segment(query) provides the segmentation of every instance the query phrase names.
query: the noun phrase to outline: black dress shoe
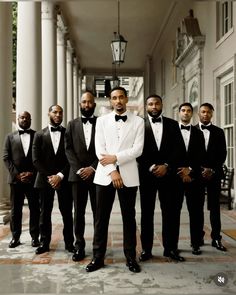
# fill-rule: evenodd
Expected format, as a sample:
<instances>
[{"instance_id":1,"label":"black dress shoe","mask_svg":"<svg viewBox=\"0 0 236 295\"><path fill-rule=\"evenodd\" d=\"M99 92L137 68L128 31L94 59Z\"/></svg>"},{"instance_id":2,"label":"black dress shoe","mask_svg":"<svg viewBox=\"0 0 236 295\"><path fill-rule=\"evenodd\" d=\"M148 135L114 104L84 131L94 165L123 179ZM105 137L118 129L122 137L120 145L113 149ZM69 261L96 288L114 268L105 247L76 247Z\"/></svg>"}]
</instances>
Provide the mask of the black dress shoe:
<instances>
[{"instance_id":1,"label":"black dress shoe","mask_svg":"<svg viewBox=\"0 0 236 295\"><path fill-rule=\"evenodd\" d=\"M42 245L38 247L35 252L37 254L41 254L47 252L51 251L50 250L49 247L50 246Z\"/></svg>"},{"instance_id":2,"label":"black dress shoe","mask_svg":"<svg viewBox=\"0 0 236 295\"><path fill-rule=\"evenodd\" d=\"M40 246L40 243L38 239L32 239L31 244L32 247L36 247Z\"/></svg>"},{"instance_id":3,"label":"black dress shoe","mask_svg":"<svg viewBox=\"0 0 236 295\"><path fill-rule=\"evenodd\" d=\"M142 250L140 257L139 256L139 261L143 262L148 260L152 258L153 256L151 252L143 251Z\"/></svg>"},{"instance_id":4,"label":"black dress shoe","mask_svg":"<svg viewBox=\"0 0 236 295\"><path fill-rule=\"evenodd\" d=\"M221 251L225 251L223 252L227 251L226 247L223 246L220 240L212 240L212 246Z\"/></svg>"},{"instance_id":5,"label":"black dress shoe","mask_svg":"<svg viewBox=\"0 0 236 295\"><path fill-rule=\"evenodd\" d=\"M20 243L21 245L20 240L12 239L9 244L9 248L14 248L20 245Z\"/></svg>"},{"instance_id":6,"label":"black dress shoe","mask_svg":"<svg viewBox=\"0 0 236 295\"><path fill-rule=\"evenodd\" d=\"M192 254L195 255L201 255L202 253L202 251L201 251L199 246L193 246L192 249Z\"/></svg>"},{"instance_id":7,"label":"black dress shoe","mask_svg":"<svg viewBox=\"0 0 236 295\"><path fill-rule=\"evenodd\" d=\"M131 272L138 273L141 271L140 267L136 261L135 259L127 259L127 261L126 265L129 269Z\"/></svg>"},{"instance_id":8,"label":"black dress shoe","mask_svg":"<svg viewBox=\"0 0 236 295\"><path fill-rule=\"evenodd\" d=\"M104 265L104 261L103 259L95 258L86 266L86 271L88 272L92 272L97 270L103 267Z\"/></svg>"},{"instance_id":9,"label":"black dress shoe","mask_svg":"<svg viewBox=\"0 0 236 295\"><path fill-rule=\"evenodd\" d=\"M84 259L85 257L85 251L83 249L80 249L76 250L72 257L72 260L75 261L80 261Z\"/></svg>"},{"instance_id":10,"label":"black dress shoe","mask_svg":"<svg viewBox=\"0 0 236 295\"><path fill-rule=\"evenodd\" d=\"M184 257L183 257L179 255L177 250L168 251L164 250L164 254L162 254L166 257L169 257L174 260L181 262L185 261Z\"/></svg>"},{"instance_id":11,"label":"black dress shoe","mask_svg":"<svg viewBox=\"0 0 236 295\"><path fill-rule=\"evenodd\" d=\"M65 250L69 251L67 252L75 253L75 248L73 244L66 244L65 246Z\"/></svg>"}]
</instances>

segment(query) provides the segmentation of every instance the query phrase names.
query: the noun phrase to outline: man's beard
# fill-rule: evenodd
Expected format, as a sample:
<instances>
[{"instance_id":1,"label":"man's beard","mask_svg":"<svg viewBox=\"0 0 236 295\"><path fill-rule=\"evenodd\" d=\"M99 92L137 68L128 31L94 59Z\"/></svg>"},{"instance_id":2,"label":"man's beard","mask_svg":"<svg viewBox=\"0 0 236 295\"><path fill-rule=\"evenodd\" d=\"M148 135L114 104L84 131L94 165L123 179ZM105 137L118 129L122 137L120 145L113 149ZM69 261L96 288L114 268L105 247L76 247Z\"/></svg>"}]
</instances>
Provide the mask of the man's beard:
<instances>
[{"instance_id":1,"label":"man's beard","mask_svg":"<svg viewBox=\"0 0 236 295\"><path fill-rule=\"evenodd\" d=\"M80 108L81 114L85 117L91 117L94 113L94 109L96 108L94 107L88 110L82 109L84 108Z\"/></svg>"},{"instance_id":2,"label":"man's beard","mask_svg":"<svg viewBox=\"0 0 236 295\"><path fill-rule=\"evenodd\" d=\"M162 111L160 111L154 114L151 113L153 112L148 112L149 115L154 118L157 118L161 115Z\"/></svg>"}]
</instances>

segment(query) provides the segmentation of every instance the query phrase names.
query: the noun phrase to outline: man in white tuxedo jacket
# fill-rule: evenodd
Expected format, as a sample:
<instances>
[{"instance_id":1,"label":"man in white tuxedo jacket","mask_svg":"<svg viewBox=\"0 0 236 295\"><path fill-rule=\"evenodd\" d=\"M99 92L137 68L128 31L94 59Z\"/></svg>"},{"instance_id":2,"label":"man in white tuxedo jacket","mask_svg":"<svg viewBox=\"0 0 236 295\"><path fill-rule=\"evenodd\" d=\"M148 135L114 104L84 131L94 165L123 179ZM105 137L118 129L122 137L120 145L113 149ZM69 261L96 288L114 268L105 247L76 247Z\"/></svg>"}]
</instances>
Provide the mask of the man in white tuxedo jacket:
<instances>
[{"instance_id":1,"label":"man in white tuxedo jacket","mask_svg":"<svg viewBox=\"0 0 236 295\"><path fill-rule=\"evenodd\" d=\"M96 185L96 199L97 203L94 235L93 244L93 260L87 265L86 270L88 272L94 271L104 266L104 259L107 245L108 225L116 191L118 194L121 210L123 225L124 253L126 257L129 270L133 272L140 272L140 268L136 261L136 231L135 208L136 195L139 184L139 178L136 158L140 156L142 152L144 140L144 123L143 119L127 111L126 108L128 101L127 93L125 89L121 87L116 87L111 90L110 97L110 101L114 111L97 119L95 138L95 147L97 156L99 160L95 175L94 182Z\"/></svg>"}]
</instances>

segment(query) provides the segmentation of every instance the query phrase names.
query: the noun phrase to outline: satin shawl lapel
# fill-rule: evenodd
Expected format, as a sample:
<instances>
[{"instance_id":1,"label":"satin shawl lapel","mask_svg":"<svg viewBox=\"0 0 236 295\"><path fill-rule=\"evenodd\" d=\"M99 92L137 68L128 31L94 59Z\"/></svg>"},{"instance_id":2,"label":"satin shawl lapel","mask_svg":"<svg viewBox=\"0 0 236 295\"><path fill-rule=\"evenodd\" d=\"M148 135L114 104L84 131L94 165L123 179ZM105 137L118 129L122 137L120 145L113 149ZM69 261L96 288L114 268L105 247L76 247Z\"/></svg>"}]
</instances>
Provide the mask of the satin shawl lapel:
<instances>
[{"instance_id":1,"label":"satin shawl lapel","mask_svg":"<svg viewBox=\"0 0 236 295\"><path fill-rule=\"evenodd\" d=\"M84 133L82 120L80 117L79 119L76 124L77 124L78 129L78 133L79 139L78 143L81 142L82 142L84 149L87 150L85 138Z\"/></svg>"},{"instance_id":2,"label":"satin shawl lapel","mask_svg":"<svg viewBox=\"0 0 236 295\"><path fill-rule=\"evenodd\" d=\"M49 148L50 152L54 154L55 156L55 154L51 138L49 129L47 126L44 130L44 134L46 143L46 146Z\"/></svg>"},{"instance_id":3,"label":"satin shawl lapel","mask_svg":"<svg viewBox=\"0 0 236 295\"><path fill-rule=\"evenodd\" d=\"M20 147L18 148L19 152L20 153L24 156L25 156L21 140L19 133L20 132L16 132L13 136L13 139L16 144L17 147Z\"/></svg>"},{"instance_id":4,"label":"satin shawl lapel","mask_svg":"<svg viewBox=\"0 0 236 295\"><path fill-rule=\"evenodd\" d=\"M91 138L88 150L90 150L94 144L95 133L96 119L95 120L95 121L92 126Z\"/></svg>"},{"instance_id":5,"label":"satin shawl lapel","mask_svg":"<svg viewBox=\"0 0 236 295\"><path fill-rule=\"evenodd\" d=\"M107 125L109 125L109 132L112 139L113 144L115 147L119 147L121 142L121 139L119 143L118 138L117 127L116 123L115 118L115 116L113 112L112 111L109 115L109 120L107 120Z\"/></svg>"},{"instance_id":6,"label":"satin shawl lapel","mask_svg":"<svg viewBox=\"0 0 236 295\"><path fill-rule=\"evenodd\" d=\"M151 145L155 144L155 145L158 150L158 147L156 143L155 136L154 136L150 121L148 120L150 119L146 118L145 125L146 137L148 140L148 146L149 144Z\"/></svg>"}]
</instances>

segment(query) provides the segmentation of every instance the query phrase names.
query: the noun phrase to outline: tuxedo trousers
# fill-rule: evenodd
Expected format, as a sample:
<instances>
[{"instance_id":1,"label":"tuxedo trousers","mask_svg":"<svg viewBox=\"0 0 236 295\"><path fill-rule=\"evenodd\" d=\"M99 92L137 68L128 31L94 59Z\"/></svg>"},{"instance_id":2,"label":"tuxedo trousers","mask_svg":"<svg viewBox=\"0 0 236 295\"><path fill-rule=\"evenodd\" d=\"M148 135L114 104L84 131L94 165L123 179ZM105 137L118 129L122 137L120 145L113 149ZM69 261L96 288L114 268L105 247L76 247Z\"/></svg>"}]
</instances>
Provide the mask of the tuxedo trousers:
<instances>
[{"instance_id":1,"label":"tuxedo trousers","mask_svg":"<svg viewBox=\"0 0 236 295\"><path fill-rule=\"evenodd\" d=\"M195 179L189 183L183 183L182 179L178 176L176 176L176 182L177 188L176 192L178 203L176 207L176 218L177 222L176 226L180 229L180 221L182 205L185 197L188 211L189 214L190 232L191 245L194 247L198 247L201 246L204 233L203 230L203 226L202 221L204 217L204 213L202 205L204 201L201 194L200 179ZM179 237L179 230L176 238L177 240Z\"/></svg>"},{"instance_id":2,"label":"tuxedo trousers","mask_svg":"<svg viewBox=\"0 0 236 295\"><path fill-rule=\"evenodd\" d=\"M207 181L202 180L201 185L201 196L203 200L202 205L202 209L203 211L205 197L207 194L207 210L208 208L210 214L211 232L211 238L216 240L220 240L222 239L221 232L221 226L220 205L220 198L221 180L219 176L213 176L213 178ZM204 218L201 223L204 224Z\"/></svg>"},{"instance_id":3,"label":"tuxedo trousers","mask_svg":"<svg viewBox=\"0 0 236 295\"><path fill-rule=\"evenodd\" d=\"M137 187L124 187L120 189L115 189L112 184L108 185L109 186L96 185L96 211L95 224L93 244L93 254L94 258L104 259L107 247L108 231L110 216L115 197L116 191L118 195L120 205L123 224L123 245L124 253L127 258L135 259L136 255L136 232L135 205L136 199Z\"/></svg>"},{"instance_id":4,"label":"tuxedo trousers","mask_svg":"<svg viewBox=\"0 0 236 295\"><path fill-rule=\"evenodd\" d=\"M176 227L177 217L175 211L177 205L177 201L176 194L174 187L174 180L172 176L168 175L160 178L156 177L149 172L145 172L140 168L140 191L141 213L141 237L142 249L147 252L151 252L153 247L154 229L154 217L156 200L157 192L159 197L162 216L162 232L163 248L167 251L177 250L178 246L178 240L177 238L179 229L177 225Z\"/></svg>"},{"instance_id":5,"label":"tuxedo trousers","mask_svg":"<svg viewBox=\"0 0 236 295\"><path fill-rule=\"evenodd\" d=\"M48 248L51 241L52 229L52 218L51 218L53 207L55 191L48 183L48 186L43 188L39 188L40 204L41 211L40 214L40 233L41 237L39 241ZM73 245L74 242L73 227L72 204L73 205L71 190L71 186L68 183L62 185L57 191L59 209L62 216L63 222L64 228L63 226L63 231L64 241L66 245Z\"/></svg>"},{"instance_id":6,"label":"tuxedo trousers","mask_svg":"<svg viewBox=\"0 0 236 295\"><path fill-rule=\"evenodd\" d=\"M76 238L75 244L75 248L83 250L84 249L86 244L85 241L84 237L85 227L85 215L88 198L88 194L90 198L90 202L93 215L93 221L95 220L96 202L96 185L91 181L83 181L81 178L81 181L74 182L70 183L72 184L72 192L74 204L74 226L75 240Z\"/></svg>"},{"instance_id":7,"label":"tuxedo trousers","mask_svg":"<svg viewBox=\"0 0 236 295\"><path fill-rule=\"evenodd\" d=\"M11 212L10 225L12 236L15 240L19 240L22 230L22 213L24 202L25 197L27 198L29 209L29 231L32 239L38 239L39 235L39 223L40 209L38 191L34 188L32 184L16 183L18 184L10 184L10 188L11 192L10 196L11 204Z\"/></svg>"}]
</instances>

